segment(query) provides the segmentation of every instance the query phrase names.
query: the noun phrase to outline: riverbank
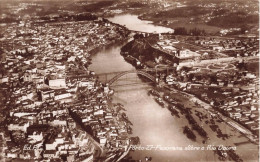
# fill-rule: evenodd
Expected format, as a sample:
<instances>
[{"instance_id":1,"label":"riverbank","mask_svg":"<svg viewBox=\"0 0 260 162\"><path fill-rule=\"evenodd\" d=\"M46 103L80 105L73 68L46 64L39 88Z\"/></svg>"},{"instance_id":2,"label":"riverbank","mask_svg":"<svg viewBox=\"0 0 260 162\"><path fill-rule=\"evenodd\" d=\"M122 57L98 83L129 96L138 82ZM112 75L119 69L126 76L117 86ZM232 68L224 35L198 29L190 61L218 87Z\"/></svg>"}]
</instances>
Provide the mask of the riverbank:
<instances>
[{"instance_id":1,"label":"riverbank","mask_svg":"<svg viewBox=\"0 0 260 162\"><path fill-rule=\"evenodd\" d=\"M113 23L108 20L105 20L105 21L110 23L113 25L121 27L125 30L125 36L121 38L122 37L118 37L107 43L102 45L98 45L89 51L90 55L91 54L90 58L92 61L92 58L96 56L99 52L110 47L110 46L114 46L116 44L122 44L122 42L126 42L129 38L129 34L131 33L128 29L121 25ZM113 150L112 153L114 152L114 154L111 154L110 150L109 152L104 146L101 148L105 149L101 155L100 153L100 157L96 159L102 159L106 161L110 161L111 159L115 160L124 158L127 154L129 151L130 146L131 145L127 144L125 148L123 149L126 151L121 151L122 153L117 152L119 151ZM106 101L109 108L111 109L111 113L122 119L119 120L123 119L122 121L125 122L125 126L126 130L131 129L130 126L131 126L131 122L127 120L125 120L125 114L121 111L125 109L124 108L120 106L122 108L118 109L118 104L112 103L112 102L110 99ZM95 73L98 74L98 71L96 70L91 70ZM104 84L97 78L95 78L99 81L100 85L101 83ZM129 143L129 139L125 137L122 138L126 138L128 142L126 142ZM116 121L119 119L114 118L115 122ZM126 131L129 135L131 132ZM88 65L91 67L92 65L92 63ZM121 136L119 132L118 136ZM103 159L106 157L108 159Z\"/></svg>"},{"instance_id":2,"label":"riverbank","mask_svg":"<svg viewBox=\"0 0 260 162\"><path fill-rule=\"evenodd\" d=\"M205 31L205 35L207 32L207 35L219 35L219 33L222 28L216 26L212 26L202 23L197 22L197 23L194 22L190 23L190 19L188 18L177 18L165 20L163 20L160 18L154 18L148 15L143 16L143 15L139 16L138 17L138 18L145 21L149 21L153 23L152 24L165 27L170 28L174 30L180 28L185 28L187 32L196 28Z\"/></svg>"},{"instance_id":3,"label":"riverbank","mask_svg":"<svg viewBox=\"0 0 260 162\"><path fill-rule=\"evenodd\" d=\"M150 142L148 143L146 137L143 136L141 132L139 132L139 128L144 131L146 129L145 134L149 133L154 134L149 131L154 129L152 125L141 125L137 122L142 118L146 119L142 122L148 121L150 122L154 120L156 122L163 120L167 121L163 127L169 127L168 123L172 124L176 122L167 109L161 109L159 105L151 98L146 98L147 92L147 88L143 89L136 87L128 86L126 87L117 87L114 92L115 93L113 97L113 102L118 103L116 102L122 103L127 111L125 112L133 124L133 135L139 135L140 133L141 144L145 145L146 144L151 144ZM114 61L112 62L124 61L119 51L115 56L115 50L113 46L112 49L106 49L93 58L93 62L100 62L100 60L109 60L113 55ZM156 160L157 158L148 152L138 151L128 153L134 158L137 159L142 159L142 155L153 156ZM155 111L155 114L161 114L163 110L163 114L167 116L167 120L166 119L159 119L152 114L151 115L151 111ZM117 68L113 65L107 64L105 71L110 72L116 70L120 70ZM184 120L180 119L180 120L176 125L178 129L170 127L173 130L178 131L179 127L188 123ZM186 137L179 137L179 132L177 137L173 136L183 142L184 141L188 144L192 144L197 145L196 143L192 143L187 139L185 140ZM165 144L162 139L156 139L155 143ZM125 69L125 66L130 64L124 64L120 63L117 67L121 66L121 69ZM101 70L104 66L96 67L98 71L103 72ZM149 120L145 118L148 113L153 119L149 117ZM175 146L181 145L184 147L186 143L182 144L175 144ZM123 80L119 80L117 84L123 83ZM212 138L213 141L218 141L219 139ZM168 122L168 115L172 119ZM158 138L162 137L157 132ZM136 89L130 91L126 89ZM153 121L153 125L155 126L156 125ZM117 45L115 49L118 49ZM102 56L102 59L98 58ZM135 97L137 95L139 99ZM164 131L166 129L160 131ZM155 127L154 128L159 129ZM183 99L186 100L188 99ZM222 127L223 130L223 126Z\"/></svg>"},{"instance_id":4,"label":"riverbank","mask_svg":"<svg viewBox=\"0 0 260 162\"><path fill-rule=\"evenodd\" d=\"M11 51L8 46L4 47L7 52L4 57L3 66L8 67L5 71L5 76L1 76L2 96L6 96L1 104L4 106L2 110L6 115L1 128L5 135L6 140L4 154L6 159L23 159L46 160L53 159L57 160L64 159L71 159L71 161L80 161L90 159L97 161L102 161L110 155L119 155L127 150L129 139L127 135L130 124L126 119L126 115L115 106L108 106L108 102L111 97L111 90L107 87L99 82L93 72L88 69L91 64L91 58L98 49L106 45L110 45L117 41L121 41L128 38L130 31L120 25L116 25L106 20L99 19L94 21L60 22L37 25L27 26L23 28L12 24L6 28L6 33L1 41L7 45L10 43L10 37L14 46ZM17 33L13 33L13 29L17 29L22 33L31 33L23 36ZM33 148L37 145L37 152L36 155ZM20 71L19 75L14 69ZM2 78L7 78L3 83ZM32 58L35 62L29 62ZM17 59L10 59L17 56ZM21 98L23 95L28 97ZM10 66L6 65L11 62ZM30 153L30 157L26 156Z\"/></svg>"},{"instance_id":5,"label":"riverbank","mask_svg":"<svg viewBox=\"0 0 260 162\"><path fill-rule=\"evenodd\" d=\"M108 20L109 20L117 24L118 24L122 25L126 27L130 30L138 32L151 33L164 33L171 32L171 34L174 30L171 29L166 27L153 25L152 22L148 21L143 21L139 19L137 15L125 14L120 15L119 13L119 15L112 17L108 18Z\"/></svg>"},{"instance_id":6,"label":"riverbank","mask_svg":"<svg viewBox=\"0 0 260 162\"><path fill-rule=\"evenodd\" d=\"M188 125L188 122L183 115L179 118L172 116L168 109L162 109L161 107L154 99L147 95L148 89L153 88L147 85L145 89L140 85L127 85L123 86L114 87L113 102L123 104L130 121L133 123L133 136L139 136L141 141L141 145L145 147L147 145L156 145L160 144L163 146L180 146L185 147L189 145L193 145L206 146L202 142L201 137L195 133L198 138L199 143L189 140L182 132L182 126ZM134 67L126 62L120 54L120 49L123 44L103 49L96 55L92 59L93 64L90 67L91 70L96 71L96 73L109 73L132 70ZM150 151L137 150L133 152L131 150L128 155L134 159L143 159L147 156L151 156L155 161L171 159L178 160L197 160L206 159L214 161L214 151L189 151L189 156L187 156L187 152L175 151L169 151L171 152L163 151L159 152L154 150ZM238 137L239 135L234 131L228 127L227 128L225 123L218 123L221 132L217 131L219 135L226 134L233 136L224 140L221 138L216 136L215 132L212 131L208 123L204 118L203 123L205 131L209 134L210 138L213 145L219 144L220 145L224 143L232 145L233 140L239 141L248 140L243 137ZM193 108L197 106L191 102L185 103L190 99L180 97L179 92L174 95L182 100L180 101L187 106ZM238 149L238 153L241 153L244 159L252 160L252 157L246 156L244 155L249 153L242 150L246 147L242 145ZM131 81L137 77L137 82L143 83L135 74L131 74L130 77ZM115 84L121 85L120 84L125 82L122 76ZM253 155L257 155L257 149L250 145L250 146L254 151L250 150ZM209 114L202 108L195 110L201 111L205 114ZM195 121L200 122L199 118L195 116ZM217 119L213 120L217 123Z\"/></svg>"},{"instance_id":7,"label":"riverbank","mask_svg":"<svg viewBox=\"0 0 260 162\"><path fill-rule=\"evenodd\" d=\"M238 130L237 128L234 129L234 124L237 123L231 120L227 120L227 117L222 116L222 115L215 110L213 110L212 105L203 101L199 99L195 96L186 92L182 91L184 87L183 87L178 90L177 90L172 87L166 87L171 91L178 91L175 93L179 95L182 94L188 99L181 101L184 102L189 102L188 101L198 104L195 106L199 106L203 109L205 109L204 114L207 114L207 116L212 116L217 117L216 120L219 120L224 121L220 127L222 131L218 131L218 138L223 138L224 141L226 141L226 137L233 136L235 137L229 138L230 143L228 144L232 145L233 141L232 143L231 141L236 139L239 140L235 135L232 135L231 131L227 131L231 134L226 133L227 130L224 130L226 125L228 125L230 130L235 130L243 135L252 142L256 144L258 143L255 139L254 135L250 133L244 133L246 132L250 132L250 131L241 126ZM133 48L133 51L128 51L125 46L123 48L124 50L122 55L126 58L128 54L135 58L140 58L141 54L143 55L141 56L145 55L143 52L137 53L138 50L135 53ZM145 44L143 44L139 43L138 45L135 45L135 47L140 46L144 46L139 48L138 49L146 47ZM217 60L220 61L230 62L230 60L225 58L222 59ZM203 63L206 61L213 62L217 62L214 60L206 60L203 62L202 60L201 66L205 64ZM214 142L219 141L221 145L221 140L217 139L213 140L210 141ZM146 64L144 60L139 60L142 64ZM133 64L136 68L140 69L140 67L136 65L138 64ZM254 58L244 58L247 60L251 60ZM238 59L234 59L234 61L237 61L242 58L236 58ZM218 125L212 125L212 128L216 126ZM242 150L238 149L239 153ZM140 56L136 55L140 53ZM207 130L208 133L211 130ZM232 62L233 58L231 58ZM165 91L164 89L163 92Z\"/></svg>"}]
</instances>

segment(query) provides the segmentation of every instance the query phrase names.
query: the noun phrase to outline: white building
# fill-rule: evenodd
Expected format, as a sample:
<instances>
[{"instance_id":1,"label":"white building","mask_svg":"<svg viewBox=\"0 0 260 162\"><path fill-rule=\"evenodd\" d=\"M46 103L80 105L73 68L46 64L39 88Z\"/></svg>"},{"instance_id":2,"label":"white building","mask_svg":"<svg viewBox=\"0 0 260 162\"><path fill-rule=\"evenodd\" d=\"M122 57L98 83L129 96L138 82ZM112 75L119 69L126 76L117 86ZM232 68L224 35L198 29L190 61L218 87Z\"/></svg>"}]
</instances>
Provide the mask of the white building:
<instances>
[{"instance_id":1,"label":"white building","mask_svg":"<svg viewBox=\"0 0 260 162\"><path fill-rule=\"evenodd\" d=\"M56 95L54 98L55 100L59 100L67 98L72 97L71 93L63 93L65 94Z\"/></svg>"},{"instance_id":2,"label":"white building","mask_svg":"<svg viewBox=\"0 0 260 162\"><path fill-rule=\"evenodd\" d=\"M66 84L65 79L57 79L53 80L49 80L49 86L55 88L60 87L61 88L65 88L66 86Z\"/></svg>"}]
</instances>

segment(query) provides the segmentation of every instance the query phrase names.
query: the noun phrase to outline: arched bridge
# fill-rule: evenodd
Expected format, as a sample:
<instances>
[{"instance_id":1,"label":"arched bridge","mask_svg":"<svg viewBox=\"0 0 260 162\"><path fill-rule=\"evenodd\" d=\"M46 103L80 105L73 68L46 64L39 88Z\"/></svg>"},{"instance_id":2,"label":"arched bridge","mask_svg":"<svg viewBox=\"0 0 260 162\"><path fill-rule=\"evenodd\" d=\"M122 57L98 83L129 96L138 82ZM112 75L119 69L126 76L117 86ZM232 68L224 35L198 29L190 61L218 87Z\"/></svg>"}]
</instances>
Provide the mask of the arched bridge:
<instances>
[{"instance_id":1,"label":"arched bridge","mask_svg":"<svg viewBox=\"0 0 260 162\"><path fill-rule=\"evenodd\" d=\"M141 70L134 70L130 71L126 71L119 73L111 79L108 81L106 82L110 85L111 85L118 79L123 76L127 74L134 73L144 76L154 82L156 82L156 78L145 71Z\"/></svg>"},{"instance_id":2,"label":"arched bridge","mask_svg":"<svg viewBox=\"0 0 260 162\"><path fill-rule=\"evenodd\" d=\"M143 76L147 78L153 82L156 82L156 78L157 72L160 72L167 71L167 75L169 70L173 69L173 67L162 66L158 66L154 68L139 69L141 70L136 69L127 71L120 71L116 72L104 73L96 74L96 76L98 76L100 82L111 85L117 80L121 77L125 75L135 73ZM69 75L66 77L72 79L76 79L87 78L91 76L88 74L75 74L73 75ZM155 74L154 76L149 73L150 72L154 72Z\"/></svg>"}]
</instances>

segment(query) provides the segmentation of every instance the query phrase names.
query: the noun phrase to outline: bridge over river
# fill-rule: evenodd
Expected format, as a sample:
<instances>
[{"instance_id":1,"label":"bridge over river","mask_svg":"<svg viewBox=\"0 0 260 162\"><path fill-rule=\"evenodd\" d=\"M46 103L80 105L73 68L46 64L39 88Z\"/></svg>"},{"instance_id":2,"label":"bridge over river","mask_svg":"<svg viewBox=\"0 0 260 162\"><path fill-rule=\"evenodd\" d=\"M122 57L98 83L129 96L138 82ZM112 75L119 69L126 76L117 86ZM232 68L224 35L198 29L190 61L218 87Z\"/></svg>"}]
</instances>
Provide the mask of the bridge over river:
<instances>
[{"instance_id":1,"label":"bridge over river","mask_svg":"<svg viewBox=\"0 0 260 162\"><path fill-rule=\"evenodd\" d=\"M146 78L152 82L152 83L156 83L159 84L159 81L158 76L159 78L158 72L163 72L168 73L169 71L170 70L174 68L172 67L166 67L167 66L163 67L150 68L142 69L137 69L122 71L112 72L106 73L102 73L96 74L99 80L100 81L104 84L108 84L110 86L120 86L132 84L143 84L140 82L134 82L134 81L136 77L130 76L127 75L130 74L137 74L142 76ZM80 74L78 75L72 75L66 76L69 78L88 78L89 76L89 74ZM116 85L112 84L114 83L119 80L131 81L127 83L120 85ZM126 77L123 77L124 76ZM147 85L147 82L146 83Z\"/></svg>"}]
</instances>

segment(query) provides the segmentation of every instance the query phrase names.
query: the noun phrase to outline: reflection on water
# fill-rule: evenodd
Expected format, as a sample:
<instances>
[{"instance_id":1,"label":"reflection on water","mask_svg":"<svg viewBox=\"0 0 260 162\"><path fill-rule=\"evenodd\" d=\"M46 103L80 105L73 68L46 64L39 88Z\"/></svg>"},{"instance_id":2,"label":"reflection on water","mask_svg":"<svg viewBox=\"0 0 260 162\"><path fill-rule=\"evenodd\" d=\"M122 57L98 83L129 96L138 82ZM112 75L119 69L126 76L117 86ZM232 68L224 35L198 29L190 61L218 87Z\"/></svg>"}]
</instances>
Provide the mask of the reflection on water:
<instances>
[{"instance_id":1,"label":"reflection on water","mask_svg":"<svg viewBox=\"0 0 260 162\"><path fill-rule=\"evenodd\" d=\"M136 31L146 32L153 33L153 32L158 33L163 33L170 32L174 31L172 29L160 26L157 26L153 25L151 21L145 21L138 19L138 17L137 15L126 14L122 15L118 15L114 17L108 19L113 22L121 25L125 25L128 29Z\"/></svg>"}]
</instances>

